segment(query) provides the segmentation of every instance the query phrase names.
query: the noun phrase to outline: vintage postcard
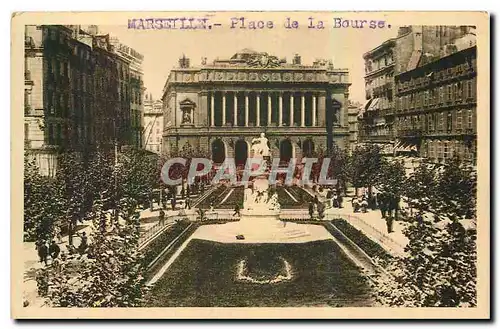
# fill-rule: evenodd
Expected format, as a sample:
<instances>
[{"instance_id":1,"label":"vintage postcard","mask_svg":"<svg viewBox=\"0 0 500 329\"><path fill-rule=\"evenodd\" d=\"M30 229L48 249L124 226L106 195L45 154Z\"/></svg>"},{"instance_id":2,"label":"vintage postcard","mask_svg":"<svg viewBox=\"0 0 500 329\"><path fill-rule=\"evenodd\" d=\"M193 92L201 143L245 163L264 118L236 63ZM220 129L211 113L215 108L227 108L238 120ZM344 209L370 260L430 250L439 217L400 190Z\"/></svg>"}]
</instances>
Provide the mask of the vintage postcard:
<instances>
[{"instance_id":1,"label":"vintage postcard","mask_svg":"<svg viewBox=\"0 0 500 329\"><path fill-rule=\"evenodd\" d=\"M456 318L483 319L490 318L489 107L489 14L484 12L30 12L12 14L12 318L297 319Z\"/></svg>"}]
</instances>

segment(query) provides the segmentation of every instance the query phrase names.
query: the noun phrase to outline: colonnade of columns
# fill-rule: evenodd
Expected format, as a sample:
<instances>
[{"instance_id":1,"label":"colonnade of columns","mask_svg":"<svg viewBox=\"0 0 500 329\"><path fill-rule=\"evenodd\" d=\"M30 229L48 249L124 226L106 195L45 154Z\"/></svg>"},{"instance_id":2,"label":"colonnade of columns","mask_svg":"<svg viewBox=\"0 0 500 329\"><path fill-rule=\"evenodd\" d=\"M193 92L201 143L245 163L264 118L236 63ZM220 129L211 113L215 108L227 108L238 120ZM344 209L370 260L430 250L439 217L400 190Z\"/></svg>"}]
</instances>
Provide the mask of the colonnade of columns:
<instances>
[{"instance_id":1,"label":"colonnade of columns","mask_svg":"<svg viewBox=\"0 0 500 329\"><path fill-rule=\"evenodd\" d=\"M267 125L268 126L289 126L312 127L317 126L318 119L318 94L313 92L259 92L217 91L208 93L208 102L210 111L210 126L224 126L229 125L249 127L250 111L255 112L255 126ZM288 113L284 113L284 94L287 93L289 100ZM244 116L239 111L239 101L241 101L239 96L243 95L244 112ZM277 104L277 114L273 109L273 95ZM266 120L261 120L262 116L262 110L265 110L267 114ZM228 104L228 99L233 96L232 105L232 110ZM227 122L228 118L227 111L233 111L229 117L233 122ZM306 98L310 98L308 106L306 107ZM216 118L216 113L221 113L220 117ZM253 105L250 109L250 102L251 98ZM266 109L260 107L266 103ZM294 122L297 115L298 122ZM306 123L306 115L309 116ZM296 102L296 97L300 100ZM295 103L299 103L297 108Z\"/></svg>"}]
</instances>

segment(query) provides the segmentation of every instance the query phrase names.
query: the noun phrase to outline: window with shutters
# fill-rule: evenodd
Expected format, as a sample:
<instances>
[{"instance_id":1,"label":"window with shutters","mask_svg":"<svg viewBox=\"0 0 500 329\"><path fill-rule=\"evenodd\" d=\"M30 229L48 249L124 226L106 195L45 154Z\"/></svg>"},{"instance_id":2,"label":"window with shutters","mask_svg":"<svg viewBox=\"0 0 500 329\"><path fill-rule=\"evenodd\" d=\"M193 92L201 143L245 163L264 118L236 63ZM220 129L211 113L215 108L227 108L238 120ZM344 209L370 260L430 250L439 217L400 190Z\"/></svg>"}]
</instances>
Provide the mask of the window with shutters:
<instances>
[{"instance_id":1,"label":"window with shutters","mask_svg":"<svg viewBox=\"0 0 500 329\"><path fill-rule=\"evenodd\" d=\"M461 132L462 128L462 110L457 110L456 115L456 128L457 132Z\"/></svg>"},{"instance_id":2,"label":"window with shutters","mask_svg":"<svg viewBox=\"0 0 500 329\"><path fill-rule=\"evenodd\" d=\"M440 114L439 112L438 126L438 130L439 132L443 132L444 130L444 124L445 116L443 112L441 112Z\"/></svg>"},{"instance_id":3,"label":"window with shutters","mask_svg":"<svg viewBox=\"0 0 500 329\"><path fill-rule=\"evenodd\" d=\"M452 100L452 85L448 85L447 88L447 102L451 102Z\"/></svg>"},{"instance_id":4,"label":"window with shutters","mask_svg":"<svg viewBox=\"0 0 500 329\"><path fill-rule=\"evenodd\" d=\"M449 142L448 141L444 141L443 144L443 157L444 159L448 159L450 156Z\"/></svg>"},{"instance_id":5,"label":"window with shutters","mask_svg":"<svg viewBox=\"0 0 500 329\"><path fill-rule=\"evenodd\" d=\"M447 112L446 124L447 128L447 132L452 132L453 125L453 121L452 112L450 111Z\"/></svg>"},{"instance_id":6,"label":"window with shutters","mask_svg":"<svg viewBox=\"0 0 500 329\"><path fill-rule=\"evenodd\" d=\"M436 144L436 150L437 156L436 156L439 161L441 161L443 158L443 152L442 143L441 141L437 141Z\"/></svg>"},{"instance_id":7,"label":"window with shutters","mask_svg":"<svg viewBox=\"0 0 500 329\"><path fill-rule=\"evenodd\" d=\"M469 129L473 129L473 110L471 109L470 108L467 112L467 128Z\"/></svg>"},{"instance_id":8,"label":"window with shutters","mask_svg":"<svg viewBox=\"0 0 500 329\"><path fill-rule=\"evenodd\" d=\"M429 158L433 158L432 159L436 158L435 149L435 145L434 141L429 141L428 144L428 150Z\"/></svg>"}]
</instances>

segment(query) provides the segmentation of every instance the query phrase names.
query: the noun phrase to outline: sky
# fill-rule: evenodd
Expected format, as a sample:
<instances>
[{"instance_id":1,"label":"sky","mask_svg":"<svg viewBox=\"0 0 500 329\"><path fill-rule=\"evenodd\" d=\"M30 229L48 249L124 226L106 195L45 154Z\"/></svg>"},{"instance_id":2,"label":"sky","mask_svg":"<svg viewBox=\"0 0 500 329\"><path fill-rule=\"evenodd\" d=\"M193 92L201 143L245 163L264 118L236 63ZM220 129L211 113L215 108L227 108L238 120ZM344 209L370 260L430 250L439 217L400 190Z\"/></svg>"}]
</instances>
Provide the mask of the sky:
<instances>
[{"instance_id":1,"label":"sky","mask_svg":"<svg viewBox=\"0 0 500 329\"><path fill-rule=\"evenodd\" d=\"M120 39L121 43L133 48L144 55L143 68L146 93L151 93L155 99L160 98L170 70L177 65L179 59L184 53L191 61L191 66L200 65L202 57L206 57L209 64L216 58L228 58L240 50L246 48L250 48L260 52L266 52L279 58L285 57L289 63L296 53L301 55L303 65L311 65L315 59L322 58L333 61L335 68L348 68L352 84L349 92L351 101L365 102L364 81L364 62L362 57L363 53L374 48L386 40L397 35L397 28L373 29L366 28L362 29L346 28L336 29L328 27L322 30L306 28L305 23L302 28L289 30L281 26L266 30L232 29L227 25L211 31L203 30L190 31L186 30L138 30L130 29L126 26L110 25L99 26L101 33L107 33Z\"/></svg>"}]
</instances>

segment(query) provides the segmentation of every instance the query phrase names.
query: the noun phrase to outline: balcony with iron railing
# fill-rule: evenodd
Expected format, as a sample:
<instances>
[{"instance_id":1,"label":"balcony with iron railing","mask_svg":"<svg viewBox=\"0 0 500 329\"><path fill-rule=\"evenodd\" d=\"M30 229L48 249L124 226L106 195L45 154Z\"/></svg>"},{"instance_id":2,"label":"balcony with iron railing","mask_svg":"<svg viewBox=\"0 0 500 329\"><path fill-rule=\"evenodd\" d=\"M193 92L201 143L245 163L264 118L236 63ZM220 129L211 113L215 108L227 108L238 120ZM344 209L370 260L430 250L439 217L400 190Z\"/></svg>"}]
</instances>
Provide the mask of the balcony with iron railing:
<instances>
[{"instance_id":1,"label":"balcony with iron railing","mask_svg":"<svg viewBox=\"0 0 500 329\"><path fill-rule=\"evenodd\" d=\"M393 138L392 134L388 133L389 134L379 135L360 135L358 136L360 141L365 142L388 142L392 140Z\"/></svg>"},{"instance_id":2,"label":"balcony with iron railing","mask_svg":"<svg viewBox=\"0 0 500 329\"><path fill-rule=\"evenodd\" d=\"M397 132L397 136L400 137L420 137L424 134L423 133L422 129L398 129Z\"/></svg>"}]
</instances>

